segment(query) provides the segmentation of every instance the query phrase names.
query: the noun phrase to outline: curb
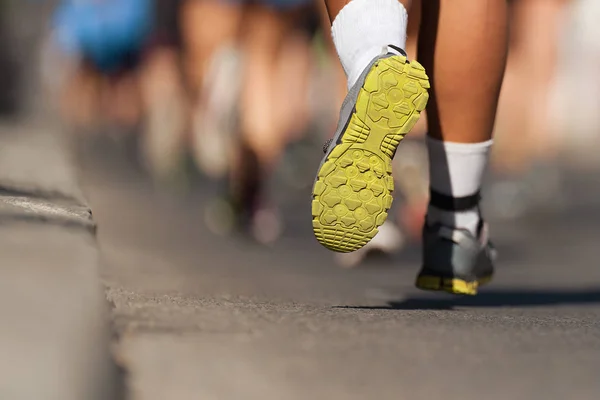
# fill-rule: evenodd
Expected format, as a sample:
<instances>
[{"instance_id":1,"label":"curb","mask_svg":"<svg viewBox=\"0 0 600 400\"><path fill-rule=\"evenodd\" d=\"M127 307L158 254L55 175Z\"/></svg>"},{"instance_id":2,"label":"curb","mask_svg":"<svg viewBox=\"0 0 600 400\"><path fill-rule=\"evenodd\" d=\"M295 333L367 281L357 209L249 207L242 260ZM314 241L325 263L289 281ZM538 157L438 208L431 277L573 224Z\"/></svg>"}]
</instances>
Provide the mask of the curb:
<instances>
[{"instance_id":1,"label":"curb","mask_svg":"<svg viewBox=\"0 0 600 400\"><path fill-rule=\"evenodd\" d=\"M75 171L68 157L66 143L58 130L44 126L0 125L0 261L0 314L3 320L0 337L0 399L96 400L117 400L123 397L122 375L115 364L110 351L111 330L108 315L108 303L100 278L100 258L95 236L96 227L90 210L78 186Z\"/></svg>"}]
</instances>

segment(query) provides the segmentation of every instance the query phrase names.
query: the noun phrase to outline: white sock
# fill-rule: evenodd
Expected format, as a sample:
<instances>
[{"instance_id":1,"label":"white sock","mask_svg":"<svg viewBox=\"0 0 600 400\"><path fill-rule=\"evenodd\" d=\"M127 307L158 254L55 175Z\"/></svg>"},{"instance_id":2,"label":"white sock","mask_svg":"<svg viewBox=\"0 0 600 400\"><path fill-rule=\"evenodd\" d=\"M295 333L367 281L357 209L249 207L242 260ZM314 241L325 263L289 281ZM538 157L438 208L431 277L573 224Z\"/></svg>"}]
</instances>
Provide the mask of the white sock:
<instances>
[{"instance_id":1,"label":"white sock","mask_svg":"<svg viewBox=\"0 0 600 400\"><path fill-rule=\"evenodd\" d=\"M380 54L385 46L392 45L404 49L406 45L407 12L403 5L396 0L352 0L339 12L332 25L332 35L339 57L348 79L348 88L352 87L371 60Z\"/></svg>"},{"instance_id":2,"label":"white sock","mask_svg":"<svg viewBox=\"0 0 600 400\"><path fill-rule=\"evenodd\" d=\"M439 193L454 197L463 197L475 194L480 190L490 151L493 140L479 143L464 143L444 142L428 137L427 142L429 157L430 188ZM430 205L427 212L429 223L436 223L469 230L472 234L476 236L480 217L478 208L458 212L441 210Z\"/></svg>"}]
</instances>

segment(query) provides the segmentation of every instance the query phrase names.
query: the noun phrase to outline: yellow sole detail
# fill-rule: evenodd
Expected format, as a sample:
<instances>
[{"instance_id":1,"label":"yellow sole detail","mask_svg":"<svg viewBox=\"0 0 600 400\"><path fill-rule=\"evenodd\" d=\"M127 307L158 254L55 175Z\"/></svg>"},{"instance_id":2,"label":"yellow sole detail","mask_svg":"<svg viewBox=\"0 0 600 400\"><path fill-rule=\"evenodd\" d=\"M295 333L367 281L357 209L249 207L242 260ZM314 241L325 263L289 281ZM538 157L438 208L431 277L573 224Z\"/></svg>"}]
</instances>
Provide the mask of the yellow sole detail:
<instances>
[{"instance_id":1,"label":"yellow sole detail","mask_svg":"<svg viewBox=\"0 0 600 400\"><path fill-rule=\"evenodd\" d=\"M492 280L492 277L485 277L473 282L468 282L464 280L455 278L444 278L436 276L426 275L421 275L417 277L415 285L418 289L433 291L444 291L452 294L467 295L476 295L478 292L478 288L488 283Z\"/></svg>"},{"instance_id":2,"label":"yellow sole detail","mask_svg":"<svg viewBox=\"0 0 600 400\"><path fill-rule=\"evenodd\" d=\"M341 138L341 143L337 144L318 171L312 194L313 198L312 206L313 228L317 240L328 249L339 252L351 252L359 249L369 242L378 232L378 227L384 223L391 205L394 182L392 175L392 158L400 142L416 123L428 100L429 81L422 66L416 61L408 63L404 56L393 56L379 60L373 65L358 96L354 112Z\"/></svg>"}]
</instances>

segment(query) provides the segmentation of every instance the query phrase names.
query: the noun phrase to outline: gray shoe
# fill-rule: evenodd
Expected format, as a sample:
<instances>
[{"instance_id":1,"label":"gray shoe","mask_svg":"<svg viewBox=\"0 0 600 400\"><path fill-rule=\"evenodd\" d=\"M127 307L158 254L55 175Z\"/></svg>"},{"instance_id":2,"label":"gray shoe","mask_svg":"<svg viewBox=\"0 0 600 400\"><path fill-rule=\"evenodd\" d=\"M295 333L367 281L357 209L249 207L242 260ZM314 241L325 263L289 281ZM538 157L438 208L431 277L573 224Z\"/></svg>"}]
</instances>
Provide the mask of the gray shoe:
<instances>
[{"instance_id":1,"label":"gray shoe","mask_svg":"<svg viewBox=\"0 0 600 400\"><path fill-rule=\"evenodd\" d=\"M465 230L448 227L438 224L431 226L425 225L423 233L423 266L417 277L416 287L425 290L444 291L455 294L476 295L478 287L491 281L494 271L493 263L496 258L496 251L489 241L487 224L481 223L478 238L474 237L471 233Z\"/></svg>"}]
</instances>

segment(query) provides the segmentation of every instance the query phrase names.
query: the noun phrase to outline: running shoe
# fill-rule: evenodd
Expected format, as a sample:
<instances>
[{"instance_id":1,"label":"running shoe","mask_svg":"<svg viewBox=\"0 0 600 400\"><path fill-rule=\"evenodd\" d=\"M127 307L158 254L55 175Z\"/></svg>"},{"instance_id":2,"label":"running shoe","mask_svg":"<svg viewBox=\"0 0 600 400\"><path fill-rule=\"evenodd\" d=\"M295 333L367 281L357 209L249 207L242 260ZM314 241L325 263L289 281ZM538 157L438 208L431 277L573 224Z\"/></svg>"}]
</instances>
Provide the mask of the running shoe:
<instances>
[{"instance_id":1,"label":"running shoe","mask_svg":"<svg viewBox=\"0 0 600 400\"><path fill-rule=\"evenodd\" d=\"M325 154L317 173L312 192L312 206L313 230L318 241L328 249L343 253L358 250L370 241L378 233L378 227L384 223L392 203L392 193L394 186L392 175L392 160L400 142L416 123L428 100L429 81L423 67L416 61L409 62L403 50L387 45L382 54L373 59L350 90L342 106L337 129L333 138L324 148Z\"/></svg>"},{"instance_id":2,"label":"running shoe","mask_svg":"<svg viewBox=\"0 0 600 400\"><path fill-rule=\"evenodd\" d=\"M496 258L496 251L488 239L488 225L482 222L479 228L477 238L468 231L436 224L430 226L426 223L423 232L423 266L417 277L416 287L423 290L444 291L454 294L471 295L476 295L479 287L490 282L494 273L494 262Z\"/></svg>"}]
</instances>

